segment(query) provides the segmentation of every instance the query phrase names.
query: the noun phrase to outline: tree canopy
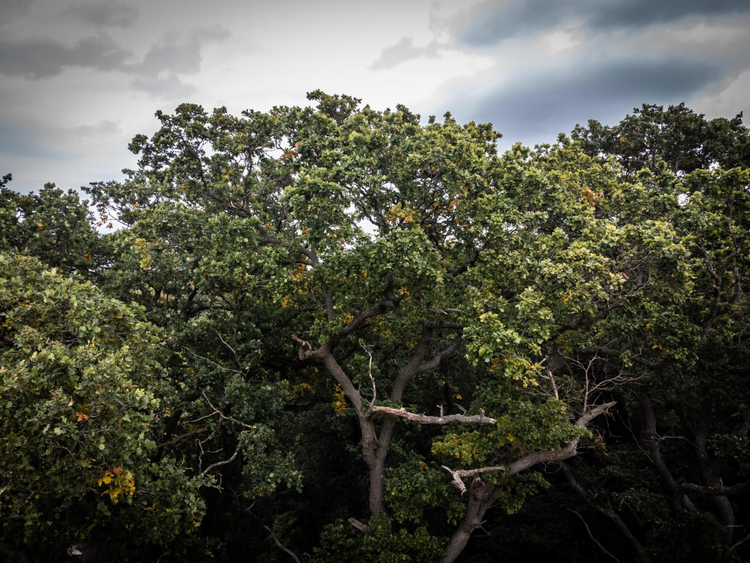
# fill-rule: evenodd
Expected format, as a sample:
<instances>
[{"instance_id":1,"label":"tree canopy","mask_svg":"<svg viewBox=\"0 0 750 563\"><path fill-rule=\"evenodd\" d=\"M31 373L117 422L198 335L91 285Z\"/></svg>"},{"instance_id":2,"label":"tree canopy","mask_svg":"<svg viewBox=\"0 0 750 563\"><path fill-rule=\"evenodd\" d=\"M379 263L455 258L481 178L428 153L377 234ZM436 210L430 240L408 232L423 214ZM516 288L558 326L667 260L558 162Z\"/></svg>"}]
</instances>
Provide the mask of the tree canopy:
<instances>
[{"instance_id":1,"label":"tree canopy","mask_svg":"<svg viewBox=\"0 0 750 563\"><path fill-rule=\"evenodd\" d=\"M750 137L740 118L708 121L683 106L644 106L612 128L592 121L552 145L496 151L497 132L488 124L460 124L449 115L424 121L404 107L377 112L353 97L310 93L314 106L243 112L241 116L184 103L172 114L156 113L162 125L152 136L137 135L129 147L140 159L123 182L94 183L86 189L95 214L76 196L49 185L38 195L21 196L2 185L0 257L0 425L5 456L0 467L0 551L19 560L42 560L51 552L92 560L287 560L307 556L316 561L510 561L565 552L571 561L736 560L748 555L750 390L747 384L748 269L750 257ZM107 235L96 229L110 222L121 227Z\"/></svg>"}]
</instances>

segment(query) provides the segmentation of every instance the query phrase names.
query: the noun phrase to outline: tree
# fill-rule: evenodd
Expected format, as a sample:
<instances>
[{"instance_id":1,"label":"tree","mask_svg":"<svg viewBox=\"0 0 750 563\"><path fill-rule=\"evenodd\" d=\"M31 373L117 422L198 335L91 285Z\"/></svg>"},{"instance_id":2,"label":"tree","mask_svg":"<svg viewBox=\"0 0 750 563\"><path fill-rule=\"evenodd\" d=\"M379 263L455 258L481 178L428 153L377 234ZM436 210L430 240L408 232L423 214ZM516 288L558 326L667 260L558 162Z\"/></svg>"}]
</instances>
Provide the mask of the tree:
<instances>
[{"instance_id":1,"label":"tree","mask_svg":"<svg viewBox=\"0 0 750 563\"><path fill-rule=\"evenodd\" d=\"M382 113L359 107L356 99L315 93L318 109L276 108L269 114L248 112L236 119L220 109L208 116L199 106L182 105L173 116L158 114L163 126L151 139L137 136L131 148L142 155L138 168L124 184L97 184L90 191L103 210L110 209L136 233L142 224L153 225L172 212L182 217L196 213L214 225L231 224L243 234L234 243L234 278L218 292L236 291L250 278L261 298L278 304L269 322L288 327L287 346L296 340L301 366L282 368L297 388L310 384L309 374L323 366L335 383L334 403L344 397L359 428L361 453L369 478L368 504L370 516L388 515L385 486L389 455L402 418L425 425L484 425L493 430L469 433L477 443L467 446L451 431L437 441L433 451L475 468L441 470L444 487L467 476L483 486L489 477L486 497L469 495L466 519L455 533L444 560L453 561L484 513L505 492L508 504L518 506L517 496L498 485L527 467L572 456L586 426L613 403L600 401L601 392L619 383L617 374L587 390L571 373L571 397L528 388L546 377L555 386L553 371L576 371L554 348L577 310L580 324L591 323L591 293L604 302L614 301L624 279L609 269L625 266L599 256L589 245L599 245L614 222L596 216L596 199L602 196L587 186L616 188L616 173L569 145L536 155L519 147L504 159L497 159L494 143L498 136L488 125L459 125L450 117L421 127L418 117L402 107ZM140 265L154 277L164 267L185 274L190 266L170 266L171 258L158 252ZM198 282L176 301L207 304L214 298ZM184 230L170 222L160 249L169 248ZM554 284L553 306L563 309L556 315L544 304L544 284ZM509 469L475 464L511 455ZM470 413L444 412L457 397L470 408ZM139 294L161 296L161 286L151 281ZM617 238L612 234L601 252L611 252ZM499 384L508 387L501 400L493 396ZM433 405L447 394L450 403L438 409ZM510 419L498 427L494 411ZM617 237L638 237L624 227ZM239 300L235 313L253 304ZM430 373L441 369L441 385ZM542 419L544 432L530 429ZM542 279L536 266L545 263Z\"/></svg>"},{"instance_id":2,"label":"tree","mask_svg":"<svg viewBox=\"0 0 750 563\"><path fill-rule=\"evenodd\" d=\"M589 120L587 128L577 125L572 134L572 138L580 141L587 155L615 155L626 173L633 175L646 167L656 172L657 159L664 161L673 173L689 173L699 169L706 170L715 165L725 168L746 167L750 164L750 136L742 121L742 112L732 119L718 118L708 121L703 114L696 114L682 103L664 110L663 106L645 104L640 108L634 108L633 113L614 126L604 126L596 120Z\"/></svg>"},{"instance_id":3,"label":"tree","mask_svg":"<svg viewBox=\"0 0 750 563\"><path fill-rule=\"evenodd\" d=\"M49 182L38 194L32 193L24 195L16 193L5 186L13 177L8 173L0 184L0 213L5 227L0 244L0 249L12 249L27 255L34 255L47 264L65 273L76 272L86 277L101 264L103 252L90 211L75 190L69 190L67 194Z\"/></svg>"},{"instance_id":4,"label":"tree","mask_svg":"<svg viewBox=\"0 0 750 563\"><path fill-rule=\"evenodd\" d=\"M134 556L153 545L165 544L199 524L204 507L198 490L207 480L190 475L180 463L170 457L152 461L157 445L154 431L175 393L164 373L164 332L139 319L142 312L105 296L96 288L44 267L37 259L2 252L0 261L0 430L2 490L0 509L2 521L2 548L7 555L21 558L64 557L65 552L78 551L92 556L115 557L126 542Z\"/></svg>"},{"instance_id":5,"label":"tree","mask_svg":"<svg viewBox=\"0 0 750 563\"><path fill-rule=\"evenodd\" d=\"M614 128L595 123L533 150L519 145L498 156L492 126L430 118L425 122L406 108L377 112L354 98L312 92L313 108L283 107L236 116L183 103L172 115L157 113L162 126L153 136L137 135L130 147L141 159L126 181L93 184L88 190L100 216L123 226L107 236L74 226L92 222L87 212L66 227L55 205L79 205L54 190L27 201L5 189L1 216L9 225L6 247L34 255L64 270L39 278L87 295L86 326L109 326L110 310L129 311L140 332L121 334L139 360L124 390L98 375L100 359L83 335L60 341L95 366L87 374L118 398L139 385L160 401L128 417L149 430L140 434L123 424L121 439L148 457L100 468L101 488L132 472L135 500L189 493L198 527L154 524L150 510L128 511L124 490L98 499L81 496L77 506L102 506L94 530L118 530L114 513L132 528L168 528L162 541L149 537L119 557L239 558L250 552L265 562L310 554L318 561L444 561L544 557L563 548L573 561L597 560L603 551L622 560L728 560L745 555L747 507L747 347L748 173L744 158L748 134L740 119L706 121L686 108L646 106ZM59 328L70 318L53 316L45 292L22 295L22 282L14 282L13 329L30 303ZM24 347L23 330L8 340L10 366L31 364L46 344ZM64 375L46 367L30 376L40 388L65 389ZM48 240L84 240L57 234L61 226L94 239L65 245L77 251L60 255ZM70 254L95 246L94 262L68 269ZM93 553L97 538L78 529L76 541ZM38 238L32 224L38 219L56 230ZM63 473L60 487L77 491L72 472ZM29 395L24 412L47 412ZM27 515L24 520L39 538L45 528ZM12 259L46 272L37 262L12 254ZM483 521L488 537L470 540Z\"/></svg>"}]
</instances>

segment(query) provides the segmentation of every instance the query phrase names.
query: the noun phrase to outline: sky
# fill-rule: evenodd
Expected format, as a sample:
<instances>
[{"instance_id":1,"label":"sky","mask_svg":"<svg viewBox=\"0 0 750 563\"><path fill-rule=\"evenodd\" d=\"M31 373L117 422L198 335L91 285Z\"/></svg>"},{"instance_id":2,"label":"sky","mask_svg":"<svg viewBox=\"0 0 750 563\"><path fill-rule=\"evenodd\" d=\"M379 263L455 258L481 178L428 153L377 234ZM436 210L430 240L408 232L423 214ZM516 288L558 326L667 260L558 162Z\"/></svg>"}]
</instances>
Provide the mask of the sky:
<instances>
[{"instance_id":1,"label":"sky","mask_svg":"<svg viewBox=\"0 0 750 563\"><path fill-rule=\"evenodd\" d=\"M21 192L38 191L47 182L74 189L94 181L122 180L122 168L134 168L137 160L126 148L134 134L152 135L157 130L156 110L171 113L182 102L200 103L207 109L224 106L235 115L246 109L266 111L276 105L306 105L306 91L353 95L377 110L402 104L426 118L449 111L459 121L491 122L503 135L498 148L503 151L518 141L528 145L554 141L558 134L593 119L612 125L644 103L666 105L682 103L708 117L733 117L743 110L750 117L750 0L381 0L372 3L353 0L243 0L0 0L0 174L13 173L11 188Z\"/></svg>"}]
</instances>

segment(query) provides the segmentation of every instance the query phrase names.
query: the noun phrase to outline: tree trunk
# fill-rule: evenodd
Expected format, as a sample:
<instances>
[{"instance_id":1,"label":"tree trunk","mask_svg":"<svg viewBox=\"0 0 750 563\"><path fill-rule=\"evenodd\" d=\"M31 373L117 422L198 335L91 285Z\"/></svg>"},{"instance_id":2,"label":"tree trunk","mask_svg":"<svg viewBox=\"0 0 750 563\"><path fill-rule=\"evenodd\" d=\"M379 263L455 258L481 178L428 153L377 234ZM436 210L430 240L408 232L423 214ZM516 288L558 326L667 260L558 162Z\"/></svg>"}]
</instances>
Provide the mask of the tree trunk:
<instances>
[{"instance_id":1,"label":"tree trunk","mask_svg":"<svg viewBox=\"0 0 750 563\"><path fill-rule=\"evenodd\" d=\"M722 464L720 460L712 463L707 450L708 433L712 412L712 408L709 401L705 401L701 409L699 425L695 437L695 449L697 465L704 485L710 487L723 487L720 477ZM735 521L734 511L727 496L712 495L709 500L713 505L715 514L726 530L725 538L727 545L732 545L733 541Z\"/></svg>"},{"instance_id":2,"label":"tree trunk","mask_svg":"<svg viewBox=\"0 0 750 563\"><path fill-rule=\"evenodd\" d=\"M452 536L445 550L441 563L452 563L461 554L468 542L474 530L480 527L486 512L493 502L496 485L487 484L478 477L476 477L471 486L471 496L467 508L466 514Z\"/></svg>"}]
</instances>

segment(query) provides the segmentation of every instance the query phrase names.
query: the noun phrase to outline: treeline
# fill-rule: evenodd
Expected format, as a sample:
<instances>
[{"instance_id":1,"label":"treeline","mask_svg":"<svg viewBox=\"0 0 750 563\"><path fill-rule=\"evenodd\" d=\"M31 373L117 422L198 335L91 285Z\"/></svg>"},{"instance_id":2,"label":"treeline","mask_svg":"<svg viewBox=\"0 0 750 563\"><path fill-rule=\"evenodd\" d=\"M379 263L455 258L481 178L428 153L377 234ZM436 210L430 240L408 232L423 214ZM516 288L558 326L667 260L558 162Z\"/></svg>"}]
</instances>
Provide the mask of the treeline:
<instances>
[{"instance_id":1,"label":"treeline","mask_svg":"<svg viewBox=\"0 0 750 563\"><path fill-rule=\"evenodd\" d=\"M3 177L0 193L0 553L8 561L159 561L480 562L540 560L572 561L740 561L750 559L750 300L750 136L741 118L707 120L684 106L644 106L611 128L592 120L550 145L497 152L492 125L421 118L404 107L377 112L356 98L310 93L314 106L243 112L240 117L184 103L172 115L157 113L162 127L150 137L138 135L129 146L141 159L123 182L95 183L86 188L88 203L49 184L38 194L18 195Z\"/></svg>"}]
</instances>

